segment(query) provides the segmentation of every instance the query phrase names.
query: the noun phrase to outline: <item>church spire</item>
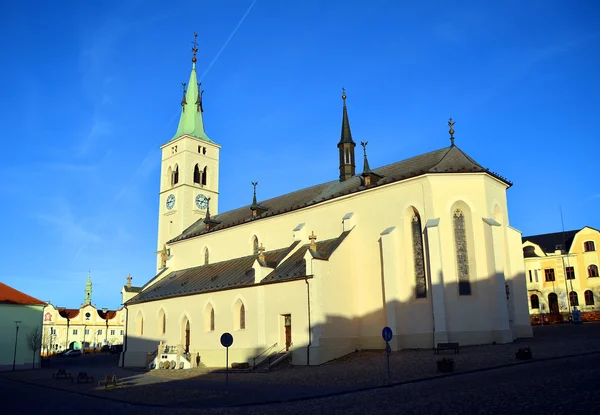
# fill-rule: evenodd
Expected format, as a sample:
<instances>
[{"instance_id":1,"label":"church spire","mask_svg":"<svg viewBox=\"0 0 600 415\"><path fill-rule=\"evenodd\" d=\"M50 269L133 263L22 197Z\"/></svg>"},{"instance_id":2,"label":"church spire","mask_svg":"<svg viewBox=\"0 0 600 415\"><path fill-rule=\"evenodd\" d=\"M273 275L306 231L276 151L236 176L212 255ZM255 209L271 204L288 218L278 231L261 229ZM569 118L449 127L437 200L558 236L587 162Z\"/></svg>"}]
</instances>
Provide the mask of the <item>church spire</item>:
<instances>
[{"instance_id":1,"label":"church spire","mask_svg":"<svg viewBox=\"0 0 600 415\"><path fill-rule=\"evenodd\" d=\"M203 113L202 96L201 83L197 81L196 66L197 59L196 56L198 50L197 45L197 35L195 32L192 50L193 55L192 60L192 68L189 80L184 86L184 95L181 102L182 110L177 131L173 139L177 138L184 135L189 135L205 141L212 142L205 132L204 129L202 113Z\"/></svg>"},{"instance_id":2,"label":"church spire","mask_svg":"<svg viewBox=\"0 0 600 415\"><path fill-rule=\"evenodd\" d=\"M86 283L85 294L84 305L87 305L91 304L92 298L92 287L91 276L91 272L88 272L88 279Z\"/></svg>"},{"instance_id":3,"label":"church spire","mask_svg":"<svg viewBox=\"0 0 600 415\"><path fill-rule=\"evenodd\" d=\"M339 157L340 163L339 167L340 171L340 181L344 181L355 175L355 147L356 145L352 139L352 138L347 111L346 100L347 97L344 88L342 88L343 112L341 138L337 146L339 150Z\"/></svg>"}]
</instances>

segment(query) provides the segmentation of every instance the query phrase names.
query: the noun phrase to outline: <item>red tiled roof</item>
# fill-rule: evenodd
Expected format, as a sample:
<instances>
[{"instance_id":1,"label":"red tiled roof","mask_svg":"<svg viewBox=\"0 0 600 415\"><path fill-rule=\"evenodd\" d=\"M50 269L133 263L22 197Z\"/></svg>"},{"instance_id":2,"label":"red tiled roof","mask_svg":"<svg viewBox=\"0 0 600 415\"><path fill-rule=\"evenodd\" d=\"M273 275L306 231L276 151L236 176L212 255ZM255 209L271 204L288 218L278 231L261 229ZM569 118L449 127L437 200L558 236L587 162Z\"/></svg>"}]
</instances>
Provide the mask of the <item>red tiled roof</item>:
<instances>
[{"instance_id":1,"label":"red tiled roof","mask_svg":"<svg viewBox=\"0 0 600 415\"><path fill-rule=\"evenodd\" d=\"M32 305L45 305L46 302L39 300L0 282L0 303L9 304Z\"/></svg>"},{"instance_id":2,"label":"red tiled roof","mask_svg":"<svg viewBox=\"0 0 600 415\"><path fill-rule=\"evenodd\" d=\"M72 309L60 308L62 309L58 309L59 313L63 318L72 319L78 316L80 310L78 309Z\"/></svg>"},{"instance_id":3,"label":"red tiled roof","mask_svg":"<svg viewBox=\"0 0 600 415\"><path fill-rule=\"evenodd\" d=\"M98 314L102 319L107 320L113 319L116 315L117 311L115 310L107 310L106 314L103 310L97 310Z\"/></svg>"}]
</instances>

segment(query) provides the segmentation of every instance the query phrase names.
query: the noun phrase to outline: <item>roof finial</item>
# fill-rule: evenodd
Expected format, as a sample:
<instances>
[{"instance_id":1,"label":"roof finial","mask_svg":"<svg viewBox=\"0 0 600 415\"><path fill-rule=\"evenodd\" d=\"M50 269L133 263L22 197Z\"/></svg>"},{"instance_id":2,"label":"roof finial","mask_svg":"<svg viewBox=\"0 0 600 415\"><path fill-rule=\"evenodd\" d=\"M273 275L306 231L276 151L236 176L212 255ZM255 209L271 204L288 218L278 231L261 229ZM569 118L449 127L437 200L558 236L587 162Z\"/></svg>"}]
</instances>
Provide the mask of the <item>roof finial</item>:
<instances>
[{"instance_id":1,"label":"roof finial","mask_svg":"<svg viewBox=\"0 0 600 415\"><path fill-rule=\"evenodd\" d=\"M345 89L346 88L342 87L342 92L343 106L346 107L346 100L347 96L346 95Z\"/></svg>"},{"instance_id":2,"label":"roof finial","mask_svg":"<svg viewBox=\"0 0 600 415\"><path fill-rule=\"evenodd\" d=\"M453 117L450 117L448 122L448 126L450 127L449 131L451 142L451 146L454 146L454 131L453 127L455 123L452 118Z\"/></svg>"},{"instance_id":3,"label":"roof finial","mask_svg":"<svg viewBox=\"0 0 600 415\"><path fill-rule=\"evenodd\" d=\"M181 100L182 111L185 112L185 105L187 104L186 95L186 91L187 93L186 87L187 83L183 82L185 83L181 83L183 91L182 102Z\"/></svg>"},{"instance_id":4,"label":"roof finial","mask_svg":"<svg viewBox=\"0 0 600 415\"><path fill-rule=\"evenodd\" d=\"M194 41L190 43L194 44L193 45L192 51L193 53L192 62L195 64L197 60L196 55L197 51L198 53L197 44L197 33L194 32Z\"/></svg>"},{"instance_id":5,"label":"roof finial","mask_svg":"<svg viewBox=\"0 0 600 415\"><path fill-rule=\"evenodd\" d=\"M129 273L126 279L127 279L127 287L130 288L131 288L131 282L132 278L130 274Z\"/></svg>"},{"instance_id":6,"label":"roof finial","mask_svg":"<svg viewBox=\"0 0 600 415\"><path fill-rule=\"evenodd\" d=\"M264 262L265 261L265 257L264 253L265 249L262 243L261 243L259 248L258 249L259 252L258 259Z\"/></svg>"},{"instance_id":7,"label":"roof finial","mask_svg":"<svg viewBox=\"0 0 600 415\"><path fill-rule=\"evenodd\" d=\"M210 221L210 197L208 197L206 203L206 209L205 224L206 222L206 221Z\"/></svg>"},{"instance_id":8,"label":"roof finial","mask_svg":"<svg viewBox=\"0 0 600 415\"><path fill-rule=\"evenodd\" d=\"M256 192L256 186L258 185L258 181L252 181L251 184L252 184L254 189L253 192L253 201L252 205L254 206L257 205Z\"/></svg>"}]
</instances>

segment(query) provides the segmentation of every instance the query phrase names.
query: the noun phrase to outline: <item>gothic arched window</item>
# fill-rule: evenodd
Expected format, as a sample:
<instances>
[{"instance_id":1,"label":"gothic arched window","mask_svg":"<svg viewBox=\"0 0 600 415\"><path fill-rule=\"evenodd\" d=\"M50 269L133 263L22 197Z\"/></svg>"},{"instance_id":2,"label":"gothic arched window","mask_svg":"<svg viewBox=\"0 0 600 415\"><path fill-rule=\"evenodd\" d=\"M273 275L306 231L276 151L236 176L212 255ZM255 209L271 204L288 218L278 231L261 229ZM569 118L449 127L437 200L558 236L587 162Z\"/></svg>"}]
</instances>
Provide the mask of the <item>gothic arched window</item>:
<instances>
[{"instance_id":1,"label":"gothic arched window","mask_svg":"<svg viewBox=\"0 0 600 415\"><path fill-rule=\"evenodd\" d=\"M577 306L579 305L578 300L578 296L576 292L574 291L573 291L569 293L569 297L571 306Z\"/></svg>"},{"instance_id":2,"label":"gothic arched window","mask_svg":"<svg viewBox=\"0 0 600 415\"><path fill-rule=\"evenodd\" d=\"M193 178L193 182L196 184L200 184L201 180L200 170L199 169L198 164L196 164L194 168Z\"/></svg>"},{"instance_id":3,"label":"gothic arched window","mask_svg":"<svg viewBox=\"0 0 600 415\"><path fill-rule=\"evenodd\" d=\"M531 308L534 309L539 309L539 299L537 295L536 294L532 294L530 298L531 304Z\"/></svg>"},{"instance_id":4,"label":"gothic arched window","mask_svg":"<svg viewBox=\"0 0 600 415\"><path fill-rule=\"evenodd\" d=\"M178 166L177 164L173 173L172 180L172 184L174 185L178 183L179 179L179 171Z\"/></svg>"},{"instance_id":5,"label":"gothic arched window","mask_svg":"<svg viewBox=\"0 0 600 415\"><path fill-rule=\"evenodd\" d=\"M259 242L257 237L255 236L253 236L253 255L258 255L259 253Z\"/></svg>"},{"instance_id":6,"label":"gothic arched window","mask_svg":"<svg viewBox=\"0 0 600 415\"><path fill-rule=\"evenodd\" d=\"M209 303L206 308L205 311L205 317L204 315L205 323L205 330L206 332L210 332L214 331L215 327L215 317L213 305Z\"/></svg>"},{"instance_id":7,"label":"gothic arched window","mask_svg":"<svg viewBox=\"0 0 600 415\"><path fill-rule=\"evenodd\" d=\"M411 219L412 241L413 251L414 267L416 287L416 298L426 298L427 294L425 268L424 257L423 242L421 230L421 222L419 214L415 212L414 213Z\"/></svg>"},{"instance_id":8,"label":"gothic arched window","mask_svg":"<svg viewBox=\"0 0 600 415\"><path fill-rule=\"evenodd\" d=\"M163 309L162 308L159 312L158 321L158 329L159 327L158 334L161 335L166 334L166 317L165 313Z\"/></svg>"},{"instance_id":9,"label":"gothic arched window","mask_svg":"<svg viewBox=\"0 0 600 415\"><path fill-rule=\"evenodd\" d=\"M586 290L584 294L585 300L585 304L588 305L595 305L593 293L591 290Z\"/></svg>"},{"instance_id":10,"label":"gothic arched window","mask_svg":"<svg viewBox=\"0 0 600 415\"><path fill-rule=\"evenodd\" d=\"M455 245L457 265L458 275L459 295L471 295L470 272L468 252L466 227L464 214L461 209L456 209L453 214L453 222Z\"/></svg>"},{"instance_id":11,"label":"gothic arched window","mask_svg":"<svg viewBox=\"0 0 600 415\"><path fill-rule=\"evenodd\" d=\"M240 317L239 315L240 321L239 328L241 329L245 329L245 308L244 304L241 304L240 311Z\"/></svg>"},{"instance_id":12,"label":"gothic arched window","mask_svg":"<svg viewBox=\"0 0 600 415\"><path fill-rule=\"evenodd\" d=\"M245 329L245 307L243 303L240 299L238 299L235 304L234 309L234 328L238 330L242 330Z\"/></svg>"},{"instance_id":13,"label":"gothic arched window","mask_svg":"<svg viewBox=\"0 0 600 415\"><path fill-rule=\"evenodd\" d=\"M201 179L201 184L204 186L208 185L207 184L207 166L205 166L202 172Z\"/></svg>"}]
</instances>

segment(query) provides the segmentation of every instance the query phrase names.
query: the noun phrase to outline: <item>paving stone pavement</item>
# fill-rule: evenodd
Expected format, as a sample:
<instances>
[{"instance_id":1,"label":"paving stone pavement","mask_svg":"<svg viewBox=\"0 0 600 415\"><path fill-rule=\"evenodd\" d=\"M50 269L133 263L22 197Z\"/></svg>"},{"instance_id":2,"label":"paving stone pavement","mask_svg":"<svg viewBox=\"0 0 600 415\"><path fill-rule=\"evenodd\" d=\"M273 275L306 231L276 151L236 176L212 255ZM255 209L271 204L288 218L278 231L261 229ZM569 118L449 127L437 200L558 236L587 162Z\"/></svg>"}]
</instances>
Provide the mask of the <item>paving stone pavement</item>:
<instances>
[{"instance_id":1,"label":"paving stone pavement","mask_svg":"<svg viewBox=\"0 0 600 415\"><path fill-rule=\"evenodd\" d=\"M360 351L317 367L284 366L272 373L235 373L230 375L228 388L225 390L225 375L221 373L210 373L192 370L157 371L147 372L116 367L116 358L109 356L92 356L61 361L56 359L53 364L68 367L75 375L79 370L94 375L97 380L107 374L114 374L125 380L126 387L105 389L94 384L77 384L67 380L51 380L51 373L56 371L56 367L34 371L1 374L3 376L49 388L54 388L119 401L141 404L161 405L167 407L218 407L249 404L277 400L286 401L324 395L328 395L387 384L385 353L381 351ZM531 346L536 360L600 351L600 324L589 323L575 326L570 325L534 327L535 338L523 339L511 344L462 347L459 355L446 352L442 355L434 355L431 350L406 350L391 354L390 359L392 382L407 382L441 375L436 372L436 361L442 357L450 357L455 360L457 373L519 363L513 354L520 347Z\"/></svg>"}]
</instances>

